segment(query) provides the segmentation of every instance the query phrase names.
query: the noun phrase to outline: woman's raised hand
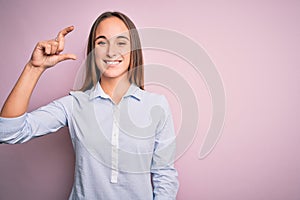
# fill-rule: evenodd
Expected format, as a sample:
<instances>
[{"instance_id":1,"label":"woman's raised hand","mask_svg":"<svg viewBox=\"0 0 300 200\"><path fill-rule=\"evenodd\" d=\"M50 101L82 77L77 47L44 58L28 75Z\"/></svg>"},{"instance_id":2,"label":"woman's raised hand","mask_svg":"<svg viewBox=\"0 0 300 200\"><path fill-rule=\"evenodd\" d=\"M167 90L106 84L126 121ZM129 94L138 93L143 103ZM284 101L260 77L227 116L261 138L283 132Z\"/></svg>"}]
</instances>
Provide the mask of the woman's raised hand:
<instances>
[{"instance_id":1,"label":"woman's raised hand","mask_svg":"<svg viewBox=\"0 0 300 200\"><path fill-rule=\"evenodd\" d=\"M32 54L30 61L26 65L16 84L12 90L5 103L0 113L0 117L15 117L23 115L27 110L31 95L42 73L48 68L53 66L59 62L69 59L76 59L76 56L73 54L59 54L63 51L65 42L65 36L75 28L71 26L64 29L58 33L56 39L45 41L39 42L36 46Z\"/></svg>"},{"instance_id":2,"label":"woman's raised hand","mask_svg":"<svg viewBox=\"0 0 300 200\"><path fill-rule=\"evenodd\" d=\"M60 31L55 39L51 40L38 42L33 52L30 60L28 64L29 64L34 67L44 70L55 65L60 62L66 60L71 59L75 60L76 59L76 55L72 54L59 54L64 50L65 40L65 36L69 33L74 30L74 26L70 26Z\"/></svg>"}]
</instances>

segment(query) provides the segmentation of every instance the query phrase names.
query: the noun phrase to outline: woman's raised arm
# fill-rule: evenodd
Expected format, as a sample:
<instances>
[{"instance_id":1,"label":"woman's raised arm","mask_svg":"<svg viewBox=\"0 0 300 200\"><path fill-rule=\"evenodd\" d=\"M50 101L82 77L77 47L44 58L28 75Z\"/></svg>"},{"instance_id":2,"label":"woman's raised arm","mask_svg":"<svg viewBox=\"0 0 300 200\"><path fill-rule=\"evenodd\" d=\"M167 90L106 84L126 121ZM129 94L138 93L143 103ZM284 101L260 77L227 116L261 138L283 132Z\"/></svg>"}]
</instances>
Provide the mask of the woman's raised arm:
<instances>
[{"instance_id":1,"label":"woman's raised arm","mask_svg":"<svg viewBox=\"0 0 300 200\"><path fill-rule=\"evenodd\" d=\"M23 115L27 110L31 95L39 79L42 74L46 69L51 67L62 61L70 59L76 60L76 56L73 54L59 54L63 51L65 42L65 36L70 32L74 30L73 25L64 29L58 33L56 39L46 41L38 42L32 54L30 61L26 65L18 80L5 102L3 106L1 111L0 116L9 118L16 117Z\"/></svg>"}]
</instances>

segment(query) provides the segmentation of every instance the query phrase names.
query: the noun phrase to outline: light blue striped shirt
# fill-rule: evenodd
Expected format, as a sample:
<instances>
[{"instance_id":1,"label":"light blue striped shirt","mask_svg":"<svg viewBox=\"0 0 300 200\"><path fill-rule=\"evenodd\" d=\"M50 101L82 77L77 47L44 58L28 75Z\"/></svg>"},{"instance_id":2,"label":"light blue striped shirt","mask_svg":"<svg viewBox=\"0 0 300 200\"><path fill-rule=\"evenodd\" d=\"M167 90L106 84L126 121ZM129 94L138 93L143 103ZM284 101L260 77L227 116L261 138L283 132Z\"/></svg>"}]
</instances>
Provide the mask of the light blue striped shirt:
<instances>
[{"instance_id":1,"label":"light blue striped shirt","mask_svg":"<svg viewBox=\"0 0 300 200\"><path fill-rule=\"evenodd\" d=\"M84 92L78 91L72 92L68 95L36 110L16 118L0 118L0 142L11 144L26 142L32 138L56 131L62 127L68 126L76 157L74 184L69 199L74 200L116 200L120 199L129 200L175 200L178 188L177 172L174 167L175 149L175 133L171 113L167 101L164 96L145 91L132 84L122 99L119 104L115 104L98 83L95 88Z\"/></svg>"}]
</instances>

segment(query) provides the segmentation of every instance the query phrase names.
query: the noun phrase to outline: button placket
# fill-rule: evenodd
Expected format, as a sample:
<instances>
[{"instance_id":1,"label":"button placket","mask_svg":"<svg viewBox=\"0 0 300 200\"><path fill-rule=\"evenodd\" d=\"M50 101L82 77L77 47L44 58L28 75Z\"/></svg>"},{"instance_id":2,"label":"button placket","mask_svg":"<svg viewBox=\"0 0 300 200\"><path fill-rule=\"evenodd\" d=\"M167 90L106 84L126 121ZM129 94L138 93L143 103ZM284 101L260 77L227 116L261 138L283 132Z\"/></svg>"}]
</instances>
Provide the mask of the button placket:
<instances>
[{"instance_id":1,"label":"button placket","mask_svg":"<svg viewBox=\"0 0 300 200\"><path fill-rule=\"evenodd\" d=\"M111 169L112 167L111 176L111 183L117 183L118 181L118 157L119 139L119 114L120 116L119 106L117 105L113 105L113 118L112 137L112 158Z\"/></svg>"}]
</instances>

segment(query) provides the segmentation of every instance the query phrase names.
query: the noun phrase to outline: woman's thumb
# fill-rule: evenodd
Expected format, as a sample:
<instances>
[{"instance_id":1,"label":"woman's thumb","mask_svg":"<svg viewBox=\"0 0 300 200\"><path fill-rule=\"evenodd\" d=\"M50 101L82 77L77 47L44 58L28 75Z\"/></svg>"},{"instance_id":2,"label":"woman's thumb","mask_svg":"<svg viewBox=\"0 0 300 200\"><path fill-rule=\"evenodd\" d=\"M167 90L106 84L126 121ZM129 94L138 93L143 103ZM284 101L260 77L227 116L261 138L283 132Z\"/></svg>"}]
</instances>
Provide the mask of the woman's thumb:
<instances>
[{"instance_id":1,"label":"woman's thumb","mask_svg":"<svg viewBox=\"0 0 300 200\"><path fill-rule=\"evenodd\" d=\"M60 62L66 60L73 59L71 60L76 60L77 58L75 54L59 54L58 57L58 62Z\"/></svg>"}]
</instances>

